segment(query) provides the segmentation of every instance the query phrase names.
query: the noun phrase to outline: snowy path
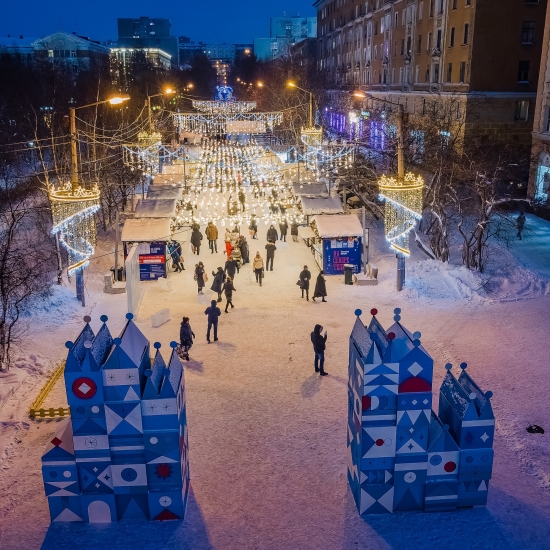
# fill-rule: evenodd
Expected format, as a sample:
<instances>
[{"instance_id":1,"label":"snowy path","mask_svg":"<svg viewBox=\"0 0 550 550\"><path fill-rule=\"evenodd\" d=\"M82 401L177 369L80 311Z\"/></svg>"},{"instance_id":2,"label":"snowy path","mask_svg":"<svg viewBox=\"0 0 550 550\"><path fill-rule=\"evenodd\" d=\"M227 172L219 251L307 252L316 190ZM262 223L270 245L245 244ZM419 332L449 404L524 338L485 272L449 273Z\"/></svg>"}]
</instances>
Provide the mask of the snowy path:
<instances>
[{"instance_id":1,"label":"snowy path","mask_svg":"<svg viewBox=\"0 0 550 550\"><path fill-rule=\"evenodd\" d=\"M40 455L57 422L32 423L0 475L0 547L4 549L179 548L260 549L550 549L550 414L547 407L549 390L546 343L550 297L511 303L480 303L458 299L422 300L410 292L394 293L394 263L388 254L377 262L382 271L379 287L351 287L343 285L341 276L328 278L328 304L305 303L295 282L304 263L313 268L314 262L303 244L278 244L274 271L267 274L263 288L256 287L249 264L236 277L235 309L221 318L219 343L206 345L204 311L211 293L198 297L191 270L197 258L186 252L186 272L171 276L175 289L171 294L156 290L145 296L138 324L150 339L166 345L178 336L180 316L189 314L197 339L186 369L192 487L190 504L185 522L115 524L102 527L86 525L50 526L40 473ZM384 325L390 324L394 307L402 307L405 326L422 332L423 344L435 359L435 388L439 387L446 362L468 361L472 373L483 389L493 391L497 430L494 473L487 507L440 514L410 513L372 517L367 524L357 516L346 480L347 349L349 333L357 306L367 312L375 306ZM91 308L74 310L64 327L57 321L38 334L43 354L55 361L63 357L63 341L76 337L82 314L93 308L94 329L99 326L99 314L109 314L112 329L122 328L126 297L104 295L90 274ZM309 334L317 321L324 325L329 335L326 368L330 375L322 379L314 374ZM151 329L148 315L164 307L170 307L173 319L161 328ZM222 253L212 256L204 246L200 257L209 272L222 263ZM529 435L524 428L534 422L548 429L544 436ZM251 254L262 249L266 241L251 241Z\"/></svg>"}]
</instances>

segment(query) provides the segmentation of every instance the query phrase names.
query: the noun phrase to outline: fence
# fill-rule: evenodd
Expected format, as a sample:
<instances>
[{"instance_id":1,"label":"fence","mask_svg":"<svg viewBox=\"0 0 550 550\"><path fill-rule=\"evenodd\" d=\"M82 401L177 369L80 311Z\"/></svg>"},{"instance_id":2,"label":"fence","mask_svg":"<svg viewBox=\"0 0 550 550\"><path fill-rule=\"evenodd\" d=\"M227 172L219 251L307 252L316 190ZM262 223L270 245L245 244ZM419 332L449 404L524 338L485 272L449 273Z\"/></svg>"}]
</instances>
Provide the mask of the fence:
<instances>
[{"instance_id":1,"label":"fence","mask_svg":"<svg viewBox=\"0 0 550 550\"><path fill-rule=\"evenodd\" d=\"M70 414L70 408L51 408L47 409L41 408L41 406L50 392L53 388L58 380L63 374L65 366L65 360L56 367L30 406L29 415L31 419L42 418L49 418L69 416Z\"/></svg>"}]
</instances>

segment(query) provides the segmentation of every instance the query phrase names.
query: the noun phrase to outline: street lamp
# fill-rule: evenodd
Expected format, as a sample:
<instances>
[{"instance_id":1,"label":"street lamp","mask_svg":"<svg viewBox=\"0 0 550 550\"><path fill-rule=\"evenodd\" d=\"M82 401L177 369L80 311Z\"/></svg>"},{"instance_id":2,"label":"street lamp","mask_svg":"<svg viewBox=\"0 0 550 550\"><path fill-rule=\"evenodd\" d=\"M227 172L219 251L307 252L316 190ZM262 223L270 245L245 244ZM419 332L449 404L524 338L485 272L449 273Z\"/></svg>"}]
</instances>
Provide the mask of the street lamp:
<instances>
[{"instance_id":1,"label":"street lamp","mask_svg":"<svg viewBox=\"0 0 550 550\"><path fill-rule=\"evenodd\" d=\"M122 96L115 96L105 100L78 107L71 107L69 111L70 118L71 163L70 180L69 186L50 187L48 193L51 206L53 224L52 231L68 251L68 275L76 274L76 292L78 300L85 306L84 278L83 273L94 250L96 233L93 215L99 208L100 193L96 184L92 189L84 189L79 185L76 124L76 110L103 104L118 105L130 99L127 95Z\"/></svg>"},{"instance_id":2,"label":"street lamp","mask_svg":"<svg viewBox=\"0 0 550 550\"><path fill-rule=\"evenodd\" d=\"M152 134L153 132L152 126L151 111L151 98L167 95L175 94L175 90L169 87L168 87L162 92L157 94L149 95L147 97L146 103L148 111L148 119L149 133Z\"/></svg>"},{"instance_id":3,"label":"street lamp","mask_svg":"<svg viewBox=\"0 0 550 550\"><path fill-rule=\"evenodd\" d=\"M309 127L313 129L313 93L298 86L297 86L294 82L290 81L286 85L291 88L295 88L309 94Z\"/></svg>"}]
</instances>

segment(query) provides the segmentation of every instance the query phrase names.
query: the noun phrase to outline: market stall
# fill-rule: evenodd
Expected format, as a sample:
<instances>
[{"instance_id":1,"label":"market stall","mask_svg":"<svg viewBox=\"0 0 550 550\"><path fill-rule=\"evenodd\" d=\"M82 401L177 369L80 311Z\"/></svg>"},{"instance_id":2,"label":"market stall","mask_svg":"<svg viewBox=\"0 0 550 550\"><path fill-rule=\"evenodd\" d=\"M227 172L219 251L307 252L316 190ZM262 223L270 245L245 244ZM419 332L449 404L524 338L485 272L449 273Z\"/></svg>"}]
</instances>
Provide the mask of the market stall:
<instances>
[{"instance_id":1,"label":"market stall","mask_svg":"<svg viewBox=\"0 0 550 550\"><path fill-rule=\"evenodd\" d=\"M141 199L137 201L135 209L135 218L164 218L173 219L176 215L176 199Z\"/></svg>"},{"instance_id":2,"label":"market stall","mask_svg":"<svg viewBox=\"0 0 550 550\"><path fill-rule=\"evenodd\" d=\"M292 191L294 196L299 198L304 197L329 197L329 195L326 184L321 182L322 183L294 183Z\"/></svg>"},{"instance_id":3,"label":"market stall","mask_svg":"<svg viewBox=\"0 0 550 550\"><path fill-rule=\"evenodd\" d=\"M343 274L345 264L353 265L353 272L358 273L361 268L361 258L363 229L359 220L356 215L316 215L314 222L314 229L317 237L313 240L312 250L315 259L321 269L327 274Z\"/></svg>"}]
</instances>

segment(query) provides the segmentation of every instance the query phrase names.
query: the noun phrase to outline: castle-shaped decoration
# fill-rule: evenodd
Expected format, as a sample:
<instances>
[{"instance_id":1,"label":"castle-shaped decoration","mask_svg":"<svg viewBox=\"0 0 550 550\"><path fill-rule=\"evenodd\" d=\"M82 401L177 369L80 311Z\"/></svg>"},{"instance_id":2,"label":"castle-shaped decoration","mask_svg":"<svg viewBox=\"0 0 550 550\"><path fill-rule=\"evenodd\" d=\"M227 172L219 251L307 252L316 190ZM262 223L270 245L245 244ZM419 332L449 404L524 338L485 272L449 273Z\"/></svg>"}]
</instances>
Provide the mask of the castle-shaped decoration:
<instances>
[{"instance_id":1,"label":"castle-shaped decoration","mask_svg":"<svg viewBox=\"0 0 550 550\"><path fill-rule=\"evenodd\" d=\"M155 343L155 357L151 360L149 342L132 320L132 314L127 314L127 322L120 336L113 339L106 325L107 316L100 317L104 323L96 335L89 325L90 318L85 316L86 325L74 343L66 342L68 352L64 376L71 416L62 422L42 458L42 474L52 522L73 522L108 523L126 519L157 520L184 519L189 485L188 440L183 366L176 353L176 343L172 342L172 352L167 366L160 352L160 343Z\"/></svg>"},{"instance_id":2,"label":"castle-shaped decoration","mask_svg":"<svg viewBox=\"0 0 550 550\"><path fill-rule=\"evenodd\" d=\"M356 310L357 317L349 342L348 421L348 480L360 515L413 510L440 511L485 504L493 461L493 443L495 422L490 400L493 393L481 391L466 371L467 365L463 362L458 380L453 374L449 363L440 391L438 415L432 409L433 360L421 344L419 332L411 333L400 322L400 309L395 309L394 324L385 331L376 317L377 310L373 309L371 323L366 327L360 319L361 310Z\"/></svg>"}]
</instances>

